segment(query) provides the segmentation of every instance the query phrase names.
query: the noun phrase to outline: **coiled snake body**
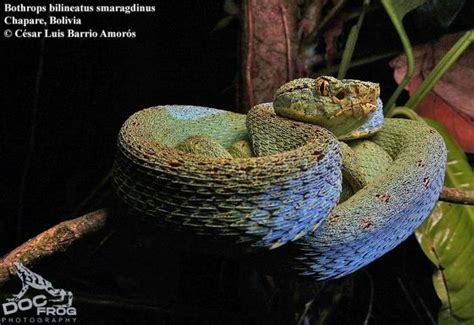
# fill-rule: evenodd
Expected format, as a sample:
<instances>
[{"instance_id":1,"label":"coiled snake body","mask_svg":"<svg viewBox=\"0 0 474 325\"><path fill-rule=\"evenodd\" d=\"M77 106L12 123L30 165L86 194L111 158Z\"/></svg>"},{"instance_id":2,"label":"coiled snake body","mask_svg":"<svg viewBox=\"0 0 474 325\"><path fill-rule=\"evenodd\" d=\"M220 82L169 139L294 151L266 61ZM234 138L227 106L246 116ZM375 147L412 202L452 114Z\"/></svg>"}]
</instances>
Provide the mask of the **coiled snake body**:
<instances>
[{"instance_id":1,"label":"coiled snake body","mask_svg":"<svg viewBox=\"0 0 474 325\"><path fill-rule=\"evenodd\" d=\"M276 248L292 240L291 253L283 263L303 274L319 279L338 277L354 271L372 261L397 245L413 232L429 214L437 200L443 182L446 159L446 148L440 135L429 127L413 121L393 119L381 119L378 85L366 82L321 77L317 79L299 79L282 86L276 93L274 103L257 105L246 115L195 106L159 106L137 112L126 121L119 134L117 159L114 165L114 186L120 199L133 210L166 228L172 227L176 231L190 231L208 238L220 237L229 242L260 248ZM349 191L356 192L338 204L341 195L343 174ZM361 138L371 136L369 141L354 140L349 143L352 148L338 142L337 138L347 140ZM257 157L245 157L251 150Z\"/></svg>"}]
</instances>

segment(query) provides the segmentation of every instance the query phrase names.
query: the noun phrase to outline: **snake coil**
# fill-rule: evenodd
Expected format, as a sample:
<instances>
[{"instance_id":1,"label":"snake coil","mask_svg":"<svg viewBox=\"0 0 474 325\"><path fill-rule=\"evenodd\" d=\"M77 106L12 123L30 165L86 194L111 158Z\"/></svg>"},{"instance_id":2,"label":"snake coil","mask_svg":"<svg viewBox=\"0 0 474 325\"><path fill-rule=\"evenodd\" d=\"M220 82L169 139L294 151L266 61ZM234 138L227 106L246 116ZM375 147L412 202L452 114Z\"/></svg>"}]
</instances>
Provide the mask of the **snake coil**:
<instances>
[{"instance_id":1,"label":"snake coil","mask_svg":"<svg viewBox=\"0 0 474 325\"><path fill-rule=\"evenodd\" d=\"M126 121L119 134L117 158L113 170L113 184L119 198L134 211L164 227L211 237L222 237L229 241L261 248L275 248L291 241L290 252L283 263L302 274L321 279L343 276L369 263L397 245L413 232L429 214L437 200L443 182L446 159L446 148L440 135L434 129L413 121L386 118L384 128L370 139L393 158L393 164L381 175L346 201L336 206L341 192L341 153L336 138L323 128L278 117L274 114L272 104L262 104L253 108L248 116L210 108L190 106L157 106L137 112ZM254 149L260 157L246 158L224 158L208 157L178 150L175 146L190 136L197 135L210 136L227 149L235 142L249 138L249 132Z\"/></svg>"},{"instance_id":2,"label":"snake coil","mask_svg":"<svg viewBox=\"0 0 474 325\"><path fill-rule=\"evenodd\" d=\"M303 143L299 137L286 141L289 148L293 142L294 150L286 150L267 156L237 159L207 157L177 150L174 146L187 137L195 134L211 136L227 148L232 142L246 137L245 116L238 114L198 107L165 106L146 109L131 116L125 123L120 132L117 158L114 169L114 183L119 197L138 212L156 219L161 225L172 224L173 228L182 227L197 234L226 237L237 243L248 243L254 246L274 248L296 239L314 229L329 213L339 198L341 159L337 141L331 133L320 127L311 128L317 130ZM255 110L254 121L277 118L268 110L269 106L261 106L266 109ZM288 125L274 124L276 132L288 132ZM263 142L275 142L265 133ZM203 114L193 121L194 115L185 115L187 109L187 114ZM291 122L307 129L309 125Z\"/></svg>"}]
</instances>

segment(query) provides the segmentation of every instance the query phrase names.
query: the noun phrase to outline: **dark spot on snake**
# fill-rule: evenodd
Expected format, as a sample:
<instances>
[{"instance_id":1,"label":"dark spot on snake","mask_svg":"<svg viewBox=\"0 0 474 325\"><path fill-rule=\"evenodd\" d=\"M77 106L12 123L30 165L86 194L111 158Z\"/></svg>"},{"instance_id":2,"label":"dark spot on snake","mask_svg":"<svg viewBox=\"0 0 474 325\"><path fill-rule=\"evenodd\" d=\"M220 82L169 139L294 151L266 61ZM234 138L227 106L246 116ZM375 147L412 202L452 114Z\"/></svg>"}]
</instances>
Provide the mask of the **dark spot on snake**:
<instances>
[{"instance_id":1,"label":"dark spot on snake","mask_svg":"<svg viewBox=\"0 0 474 325\"><path fill-rule=\"evenodd\" d=\"M330 215L328 218L328 222L332 224L336 223L339 217L339 215Z\"/></svg>"},{"instance_id":2,"label":"dark spot on snake","mask_svg":"<svg viewBox=\"0 0 474 325\"><path fill-rule=\"evenodd\" d=\"M372 227L373 225L373 223L370 217L365 217L367 218L363 218L362 223L362 227L365 231L366 230Z\"/></svg>"},{"instance_id":3,"label":"dark spot on snake","mask_svg":"<svg viewBox=\"0 0 474 325\"><path fill-rule=\"evenodd\" d=\"M313 154L316 158L318 160L322 160L320 159L324 158L324 153L323 155L322 151L314 151Z\"/></svg>"},{"instance_id":4,"label":"dark spot on snake","mask_svg":"<svg viewBox=\"0 0 474 325\"><path fill-rule=\"evenodd\" d=\"M430 179L429 177L425 177L423 180L424 185L427 189L429 187L430 183Z\"/></svg>"},{"instance_id":5,"label":"dark spot on snake","mask_svg":"<svg viewBox=\"0 0 474 325\"><path fill-rule=\"evenodd\" d=\"M304 172L308 171L308 167L306 166L301 166L300 169L300 171Z\"/></svg>"},{"instance_id":6,"label":"dark spot on snake","mask_svg":"<svg viewBox=\"0 0 474 325\"><path fill-rule=\"evenodd\" d=\"M377 194L376 197L381 201L385 203L388 203L390 199L390 195L386 194Z\"/></svg>"},{"instance_id":7,"label":"dark spot on snake","mask_svg":"<svg viewBox=\"0 0 474 325\"><path fill-rule=\"evenodd\" d=\"M169 162L169 165L172 167L180 167L182 164L182 162L177 160L173 160Z\"/></svg>"},{"instance_id":8,"label":"dark spot on snake","mask_svg":"<svg viewBox=\"0 0 474 325\"><path fill-rule=\"evenodd\" d=\"M425 167L425 165L423 161L422 160L418 160L417 162L416 160L416 166L419 167Z\"/></svg>"}]
</instances>

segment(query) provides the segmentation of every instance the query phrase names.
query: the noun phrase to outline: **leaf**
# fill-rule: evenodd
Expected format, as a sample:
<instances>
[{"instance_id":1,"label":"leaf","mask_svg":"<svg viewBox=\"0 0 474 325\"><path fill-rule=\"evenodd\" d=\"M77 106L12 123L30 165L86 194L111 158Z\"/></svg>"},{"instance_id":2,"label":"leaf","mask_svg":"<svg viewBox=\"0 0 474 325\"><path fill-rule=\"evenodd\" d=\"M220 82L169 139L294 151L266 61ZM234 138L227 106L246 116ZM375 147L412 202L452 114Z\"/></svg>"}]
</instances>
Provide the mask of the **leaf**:
<instances>
[{"instance_id":1,"label":"leaf","mask_svg":"<svg viewBox=\"0 0 474 325\"><path fill-rule=\"evenodd\" d=\"M397 16L397 18L401 21L407 13L420 6L426 2L428 0L413 0L409 1L403 0L391 0L387 1L383 1L381 2L389 3L392 7L394 12Z\"/></svg>"},{"instance_id":2,"label":"leaf","mask_svg":"<svg viewBox=\"0 0 474 325\"><path fill-rule=\"evenodd\" d=\"M365 17L366 12L370 4L370 0L364 0L362 10L360 14L357 22L351 29L347 40L345 46L337 78L340 79L344 79L350 64L355 47L362 24Z\"/></svg>"},{"instance_id":3,"label":"leaf","mask_svg":"<svg viewBox=\"0 0 474 325\"><path fill-rule=\"evenodd\" d=\"M223 29L229 25L235 18L235 16L227 16L218 21L218 22L215 26L211 32L214 32Z\"/></svg>"},{"instance_id":4,"label":"leaf","mask_svg":"<svg viewBox=\"0 0 474 325\"><path fill-rule=\"evenodd\" d=\"M466 0L431 0L425 4L417 9L418 12L434 19L443 27L448 28L461 10Z\"/></svg>"},{"instance_id":5,"label":"leaf","mask_svg":"<svg viewBox=\"0 0 474 325\"><path fill-rule=\"evenodd\" d=\"M223 7L224 12L228 15L221 19L220 19L211 32L215 32L222 29L226 28L233 20L239 16L239 7L235 2L234 0L225 0Z\"/></svg>"},{"instance_id":6,"label":"leaf","mask_svg":"<svg viewBox=\"0 0 474 325\"><path fill-rule=\"evenodd\" d=\"M407 13L423 4L427 0L380 0L384 8L392 22L401 40L407 60L407 73L394 92L386 103L384 110L387 114L394 106L397 99L409 81L414 72L415 64L412 47L402 23L403 18Z\"/></svg>"},{"instance_id":7,"label":"leaf","mask_svg":"<svg viewBox=\"0 0 474 325\"><path fill-rule=\"evenodd\" d=\"M416 91L410 98L405 105L406 106L411 108L415 108L435 85L439 80L451 66L462 54L474 40L474 30L470 30L465 33L451 48L421 84Z\"/></svg>"},{"instance_id":8,"label":"leaf","mask_svg":"<svg viewBox=\"0 0 474 325\"><path fill-rule=\"evenodd\" d=\"M239 7L234 0L225 0L223 8L225 12L229 15L233 16L237 16L239 13Z\"/></svg>"},{"instance_id":9,"label":"leaf","mask_svg":"<svg viewBox=\"0 0 474 325\"><path fill-rule=\"evenodd\" d=\"M433 276L433 281L436 292L442 302L442 307L438 319L439 324L456 324L473 323L474 317L474 206L460 205L438 202L431 215L416 232L417 239L426 255L433 263L437 269ZM446 186L461 188L467 190L474 190L474 174L461 148L440 124L434 121L425 119L428 124L436 129L443 137L448 149L448 162L445 181Z\"/></svg>"},{"instance_id":10,"label":"leaf","mask_svg":"<svg viewBox=\"0 0 474 325\"><path fill-rule=\"evenodd\" d=\"M421 115L441 122L461 146L465 152L474 152L474 124L470 123L469 117L474 118L472 87L474 80L474 46L469 46L474 40L474 30L445 35L434 43L417 46L413 48L416 64L415 72L406 88L411 98L404 105L415 109ZM398 82L403 78L406 72L406 60L404 55L401 55L391 61L390 65L394 70L394 78Z\"/></svg>"}]
</instances>

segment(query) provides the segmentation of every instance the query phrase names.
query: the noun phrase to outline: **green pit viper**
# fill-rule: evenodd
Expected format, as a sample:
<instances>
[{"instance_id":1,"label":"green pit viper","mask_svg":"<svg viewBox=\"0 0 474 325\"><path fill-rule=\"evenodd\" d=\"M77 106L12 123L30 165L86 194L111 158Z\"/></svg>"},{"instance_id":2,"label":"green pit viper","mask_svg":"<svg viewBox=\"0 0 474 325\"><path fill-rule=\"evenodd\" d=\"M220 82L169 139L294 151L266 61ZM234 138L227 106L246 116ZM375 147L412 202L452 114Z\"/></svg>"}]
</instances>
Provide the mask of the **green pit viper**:
<instances>
[{"instance_id":1,"label":"green pit viper","mask_svg":"<svg viewBox=\"0 0 474 325\"><path fill-rule=\"evenodd\" d=\"M446 147L441 137L434 129L415 121L383 118L378 84L356 80L340 80L325 76L314 79L304 78L291 81L278 89L273 102L257 105L246 115L204 107L171 105L152 107L135 113L124 123L119 134L117 158L113 170L113 182L116 194L131 210L164 228L183 233L190 232L200 240L219 240L256 249L275 248L291 242L289 252L281 263L304 275L319 279L339 277L355 271L395 247L414 231L429 214L437 200L443 183L446 160Z\"/></svg>"}]
</instances>

